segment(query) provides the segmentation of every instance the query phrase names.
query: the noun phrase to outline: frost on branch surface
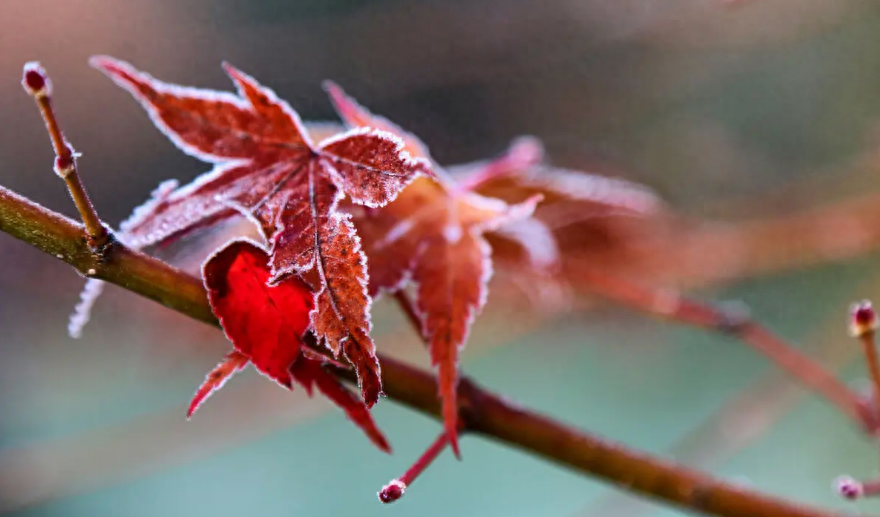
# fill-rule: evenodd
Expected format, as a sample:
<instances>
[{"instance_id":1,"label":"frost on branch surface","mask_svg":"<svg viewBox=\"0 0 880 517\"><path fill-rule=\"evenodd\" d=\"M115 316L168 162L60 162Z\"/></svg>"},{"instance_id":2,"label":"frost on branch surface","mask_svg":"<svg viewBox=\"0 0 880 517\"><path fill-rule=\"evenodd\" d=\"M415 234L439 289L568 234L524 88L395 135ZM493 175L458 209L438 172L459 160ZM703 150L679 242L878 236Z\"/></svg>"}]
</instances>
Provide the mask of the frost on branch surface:
<instances>
[{"instance_id":1,"label":"frost on branch surface","mask_svg":"<svg viewBox=\"0 0 880 517\"><path fill-rule=\"evenodd\" d=\"M210 372L192 400L187 417L194 413L205 399L222 386L232 376L250 363L261 373L287 389L292 389L294 381L304 387L311 396L315 387L332 401L343 409L351 420L383 451L390 452L390 448L385 438L376 426L364 402L344 387L336 377L324 369L325 360L305 347L303 339L310 326L309 316L314 306L314 297L311 287L296 276L270 286L269 254L254 242L236 239L208 258L203 267L203 279L211 306L234 348L215 369Z\"/></svg>"},{"instance_id":2,"label":"frost on branch surface","mask_svg":"<svg viewBox=\"0 0 880 517\"><path fill-rule=\"evenodd\" d=\"M122 230L121 240L134 248L166 243L195 229L243 213L256 222L269 242L270 283L277 283L298 274L312 281L316 302L310 319L318 339L337 355L342 354L356 366L363 397L369 406L375 403L381 392L379 368L371 335L370 298L367 293L367 272L361 246L349 216L337 210L340 200L347 196L353 203L373 208L386 205L419 174L428 170L427 161L412 158L403 148L404 142L388 132L358 128L314 144L295 111L265 86L228 64L223 67L237 88L239 95L164 83L120 61L107 57L94 57L90 63L128 91L142 104L153 121L183 152L214 164L214 169L182 187L166 183L146 206L139 208Z\"/></svg>"},{"instance_id":3,"label":"frost on branch surface","mask_svg":"<svg viewBox=\"0 0 880 517\"><path fill-rule=\"evenodd\" d=\"M539 200L539 195L512 206L500 200L481 196L453 182L435 165L435 178L421 178L414 182L393 202L381 209L364 211L355 220L368 258L371 295L400 289L410 280L417 285L415 307L422 324L421 332L429 344L432 362L438 370L439 393L443 400L443 417L450 442L457 455L458 408L456 395L459 351L464 346L473 321L486 302L488 282L492 274L491 249L482 234L496 230L506 223L528 219ZM427 158L426 145L386 119L373 115L350 98L336 85L328 82L327 89L341 118L350 127L374 127L398 133L409 150Z\"/></svg>"}]
</instances>

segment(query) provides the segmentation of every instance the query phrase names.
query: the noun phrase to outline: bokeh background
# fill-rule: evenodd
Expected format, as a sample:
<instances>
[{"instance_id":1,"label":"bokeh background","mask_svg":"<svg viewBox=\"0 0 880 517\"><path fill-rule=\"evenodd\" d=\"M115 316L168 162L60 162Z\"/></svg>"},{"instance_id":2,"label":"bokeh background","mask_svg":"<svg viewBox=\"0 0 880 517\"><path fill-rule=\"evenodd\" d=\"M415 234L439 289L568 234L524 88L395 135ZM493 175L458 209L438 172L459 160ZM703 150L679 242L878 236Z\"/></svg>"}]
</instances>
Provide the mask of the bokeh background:
<instances>
[{"instance_id":1,"label":"bokeh background","mask_svg":"<svg viewBox=\"0 0 880 517\"><path fill-rule=\"evenodd\" d=\"M164 178L192 179L207 167L175 150L129 97L86 64L92 54L112 54L169 81L221 89L230 87L219 66L226 59L274 89L308 120L333 119L320 81L333 78L366 105L423 137L440 163L451 164L497 156L516 135L541 137L552 163L641 182L656 191L674 216L650 216L579 258L649 285L684 289L705 300L742 300L760 321L817 357L854 385L864 384L865 369L845 327L849 302L880 294L880 181L880 4L866 0L618 0L424 0L309 0L252 2L244 0L0 0L0 183L60 211L74 215L66 191L51 171L52 153L36 110L19 85L23 62L39 59L54 78L57 110L70 140L82 154L81 173L102 216L116 225ZM384 400L374 413L395 448L391 457L375 451L357 429L321 400L284 392L248 370L234 379L187 423L183 415L192 392L229 346L220 333L111 286L81 339L68 338L65 325L83 281L70 268L4 235L0 237L0 513L27 516L281 515L302 516L652 516L680 514L481 438L465 437L461 464L447 453L393 506L379 505L374 492L405 469L440 430L438 423ZM792 383L759 355L735 340L650 318L591 295L589 287L576 285L572 310L548 313L496 294L477 323L464 357L463 370L493 390L590 431L779 495L851 512L880 510L878 503L839 501L830 484L839 473L870 477L878 471L876 448L830 406ZM381 350L425 366L427 353L392 305L377 305L375 338ZM616 245L642 250L634 255L605 252Z\"/></svg>"}]
</instances>

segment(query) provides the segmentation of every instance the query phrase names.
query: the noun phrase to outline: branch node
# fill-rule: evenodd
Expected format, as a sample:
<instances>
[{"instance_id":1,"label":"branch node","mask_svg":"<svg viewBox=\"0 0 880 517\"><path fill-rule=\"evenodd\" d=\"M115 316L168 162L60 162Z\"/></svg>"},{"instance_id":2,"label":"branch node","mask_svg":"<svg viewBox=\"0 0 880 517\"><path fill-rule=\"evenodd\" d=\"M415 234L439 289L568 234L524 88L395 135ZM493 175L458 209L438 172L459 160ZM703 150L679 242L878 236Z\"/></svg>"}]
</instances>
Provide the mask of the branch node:
<instances>
[{"instance_id":1,"label":"branch node","mask_svg":"<svg viewBox=\"0 0 880 517\"><path fill-rule=\"evenodd\" d=\"M101 222L103 230L103 237L99 239L95 239L89 232L86 236L87 244L92 255L98 263L102 265L106 263L112 251L119 243L111 228Z\"/></svg>"},{"instance_id":2,"label":"branch node","mask_svg":"<svg viewBox=\"0 0 880 517\"><path fill-rule=\"evenodd\" d=\"M735 300L718 303L717 310L718 319L716 325L717 330L722 333L732 335L737 335L741 333L745 327L752 322L750 307L743 302Z\"/></svg>"},{"instance_id":3,"label":"branch node","mask_svg":"<svg viewBox=\"0 0 880 517\"><path fill-rule=\"evenodd\" d=\"M63 154L55 157L54 171L62 180L67 181L70 175L76 172L76 160L81 154L75 152L71 145L65 141L64 144L68 150Z\"/></svg>"}]
</instances>

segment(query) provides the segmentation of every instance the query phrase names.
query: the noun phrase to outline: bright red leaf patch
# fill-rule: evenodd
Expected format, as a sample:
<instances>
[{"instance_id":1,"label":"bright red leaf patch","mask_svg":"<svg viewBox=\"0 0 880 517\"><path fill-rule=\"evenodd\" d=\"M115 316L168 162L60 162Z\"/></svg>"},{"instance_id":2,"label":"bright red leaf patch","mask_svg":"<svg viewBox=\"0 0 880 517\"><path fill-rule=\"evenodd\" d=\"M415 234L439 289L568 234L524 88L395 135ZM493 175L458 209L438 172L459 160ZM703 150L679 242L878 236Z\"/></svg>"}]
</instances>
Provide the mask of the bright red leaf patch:
<instances>
[{"instance_id":1,"label":"bright red leaf patch","mask_svg":"<svg viewBox=\"0 0 880 517\"><path fill-rule=\"evenodd\" d=\"M389 203L416 175L427 170L427 162L411 158L400 139L387 132L368 129L353 130L314 144L294 111L270 90L226 63L223 67L238 89L239 95L167 84L110 57L96 57L91 63L139 100L157 126L184 152L215 164L215 169L182 188L166 185L122 227L122 240L131 246L140 247L166 242L194 229L243 212L258 223L270 244L270 283L276 283L298 273L313 281L315 304L310 320L316 336L338 356L342 353L356 367L363 396L368 405L375 404L381 392L380 371L371 337L370 300L366 290L367 278L364 256L351 219L336 209L344 195L354 203L376 208ZM273 371L272 376L281 382L283 375Z\"/></svg>"},{"instance_id":2,"label":"bright red leaf patch","mask_svg":"<svg viewBox=\"0 0 880 517\"><path fill-rule=\"evenodd\" d=\"M365 404L346 388L330 373L324 369L324 361L316 354L307 352L302 338L309 328L314 299L311 287L295 275L273 285L267 283L271 276L268 253L256 244L244 239L232 242L209 258L203 266L203 277L210 303L234 349L207 377L193 399L188 413L189 417L211 393L220 388L229 377L250 363L259 371L287 389L292 389L294 380L304 387L311 396L314 386L343 409L381 450L390 451L388 443L373 421Z\"/></svg>"}]
</instances>

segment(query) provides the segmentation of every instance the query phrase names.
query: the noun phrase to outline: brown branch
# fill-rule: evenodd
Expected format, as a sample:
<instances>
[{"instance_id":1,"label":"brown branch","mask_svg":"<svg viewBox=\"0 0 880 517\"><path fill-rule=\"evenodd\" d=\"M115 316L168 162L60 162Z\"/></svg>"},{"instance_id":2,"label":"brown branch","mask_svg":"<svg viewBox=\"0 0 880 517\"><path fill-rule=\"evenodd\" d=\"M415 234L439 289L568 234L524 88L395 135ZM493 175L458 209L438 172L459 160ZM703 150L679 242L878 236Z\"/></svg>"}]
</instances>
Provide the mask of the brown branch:
<instances>
[{"instance_id":1,"label":"brown branch","mask_svg":"<svg viewBox=\"0 0 880 517\"><path fill-rule=\"evenodd\" d=\"M860 395L838 379L825 367L749 317L745 309L723 309L683 297L677 292L645 286L587 267L579 267L575 273L575 281L588 287L595 294L615 301L628 307L666 319L717 332L735 336L766 357L806 387L825 399L868 433L877 429L877 419Z\"/></svg>"},{"instance_id":2,"label":"brown branch","mask_svg":"<svg viewBox=\"0 0 880 517\"><path fill-rule=\"evenodd\" d=\"M100 251L108 243L109 234L100 219L79 177L76 161L77 155L70 144L64 137L51 103L51 83L45 71L38 63L32 62L25 65L22 84L25 89L34 99L42 115L56 155L55 166L55 172L66 184L69 192L82 218L90 244L93 250Z\"/></svg>"},{"instance_id":3,"label":"brown branch","mask_svg":"<svg viewBox=\"0 0 880 517\"><path fill-rule=\"evenodd\" d=\"M727 517L831 517L832 512L803 506L728 483L682 466L627 449L621 445L578 430L511 403L487 391L465 377L458 388L462 420L467 430L498 440L577 471L599 477L624 489L691 510ZM90 251L82 225L46 209L0 186L0 229L72 265L81 272L119 285L196 319L217 325L199 280L156 259L128 249L117 243L107 250L106 259L100 262ZM440 409L434 376L388 357L381 357L384 390L390 398L425 413L439 417ZM356 381L351 371L342 370L337 375L349 381Z\"/></svg>"}]
</instances>

